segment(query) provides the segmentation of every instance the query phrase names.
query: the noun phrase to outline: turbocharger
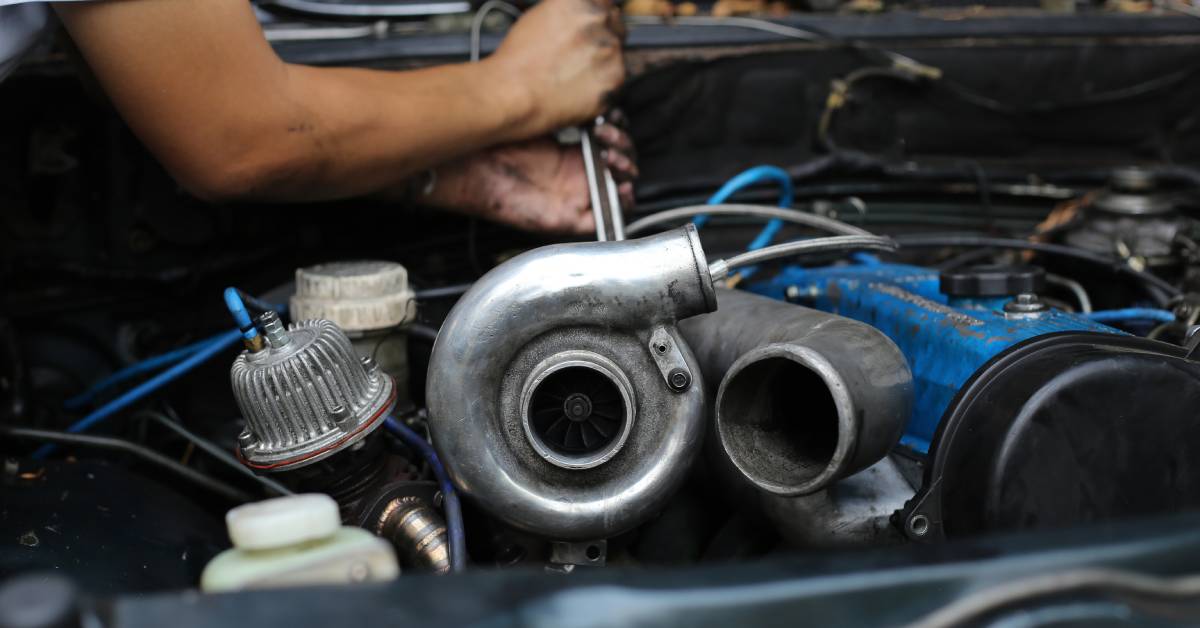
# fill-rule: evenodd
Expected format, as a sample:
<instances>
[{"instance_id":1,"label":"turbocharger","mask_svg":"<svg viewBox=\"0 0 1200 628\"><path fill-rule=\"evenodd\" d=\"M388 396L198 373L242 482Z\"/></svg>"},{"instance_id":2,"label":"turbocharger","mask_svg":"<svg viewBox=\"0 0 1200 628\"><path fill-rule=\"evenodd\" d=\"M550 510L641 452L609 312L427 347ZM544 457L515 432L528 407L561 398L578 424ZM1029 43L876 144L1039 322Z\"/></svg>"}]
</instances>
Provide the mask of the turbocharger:
<instances>
[{"instance_id":1,"label":"turbocharger","mask_svg":"<svg viewBox=\"0 0 1200 628\"><path fill-rule=\"evenodd\" d=\"M631 529L653 515L682 483L704 437L705 393L697 361L676 328L677 321L717 309L712 278L694 226L636 240L553 245L525 253L490 271L454 307L437 337L429 369L427 396L433 442L455 483L481 507L514 527L554 540L577 541L608 538Z\"/></svg>"}]
</instances>

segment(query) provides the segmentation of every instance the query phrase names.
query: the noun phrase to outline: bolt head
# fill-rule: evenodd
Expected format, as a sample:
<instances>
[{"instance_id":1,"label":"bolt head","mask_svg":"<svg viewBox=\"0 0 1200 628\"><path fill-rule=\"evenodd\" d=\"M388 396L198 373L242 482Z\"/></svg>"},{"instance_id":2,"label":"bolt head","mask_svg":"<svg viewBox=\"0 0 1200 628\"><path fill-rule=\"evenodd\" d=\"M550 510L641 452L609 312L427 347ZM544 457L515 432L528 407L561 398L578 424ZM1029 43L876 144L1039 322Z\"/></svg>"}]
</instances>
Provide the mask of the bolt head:
<instances>
[{"instance_id":1,"label":"bolt head","mask_svg":"<svg viewBox=\"0 0 1200 628\"><path fill-rule=\"evenodd\" d=\"M677 392L682 392L687 390L691 384L691 377L689 373L682 369L673 369L668 376L668 382L670 387Z\"/></svg>"},{"instance_id":2,"label":"bolt head","mask_svg":"<svg viewBox=\"0 0 1200 628\"><path fill-rule=\"evenodd\" d=\"M1023 293L1017 295L1010 301L1004 305L1004 311L1013 314L1033 314L1045 311L1047 307L1039 298L1036 294L1030 293Z\"/></svg>"},{"instance_id":3,"label":"bolt head","mask_svg":"<svg viewBox=\"0 0 1200 628\"><path fill-rule=\"evenodd\" d=\"M239 435L237 440L239 447L243 450L253 449L258 443L257 437L247 429L242 431Z\"/></svg>"},{"instance_id":4,"label":"bolt head","mask_svg":"<svg viewBox=\"0 0 1200 628\"><path fill-rule=\"evenodd\" d=\"M352 414L344 405L337 405L330 409L330 412L334 422L340 425L344 423L351 418Z\"/></svg>"},{"instance_id":5,"label":"bolt head","mask_svg":"<svg viewBox=\"0 0 1200 628\"><path fill-rule=\"evenodd\" d=\"M567 397L563 404L563 411L566 417L570 420L576 422L584 421L590 417L593 411L591 399L585 395L578 393L574 393Z\"/></svg>"}]
</instances>

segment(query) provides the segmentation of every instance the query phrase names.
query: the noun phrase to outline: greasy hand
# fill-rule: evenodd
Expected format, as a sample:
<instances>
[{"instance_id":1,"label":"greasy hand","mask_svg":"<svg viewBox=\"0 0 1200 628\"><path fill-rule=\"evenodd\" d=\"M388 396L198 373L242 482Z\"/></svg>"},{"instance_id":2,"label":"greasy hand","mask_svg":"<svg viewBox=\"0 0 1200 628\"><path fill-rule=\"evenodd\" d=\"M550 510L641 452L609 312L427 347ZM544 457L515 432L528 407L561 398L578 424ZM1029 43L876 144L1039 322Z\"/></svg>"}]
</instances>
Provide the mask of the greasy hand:
<instances>
[{"instance_id":1,"label":"greasy hand","mask_svg":"<svg viewBox=\"0 0 1200 628\"><path fill-rule=\"evenodd\" d=\"M594 233L595 227L580 145L563 146L551 139L545 138L496 147L437 168L438 181L429 204L485 218L527 230L581 235ZM633 180L638 173L630 138L615 125L607 124L595 128L594 135L604 147L605 160L618 183L623 208L627 210L633 206Z\"/></svg>"},{"instance_id":2,"label":"greasy hand","mask_svg":"<svg viewBox=\"0 0 1200 628\"><path fill-rule=\"evenodd\" d=\"M621 45L626 32L619 11L610 0L542 0L519 19L509 32L497 51L484 62L497 67L502 75L511 77L515 88L524 90L529 103L530 117L526 125L530 136L537 136L589 120L601 113L610 94L623 83L625 76Z\"/></svg>"}]
</instances>

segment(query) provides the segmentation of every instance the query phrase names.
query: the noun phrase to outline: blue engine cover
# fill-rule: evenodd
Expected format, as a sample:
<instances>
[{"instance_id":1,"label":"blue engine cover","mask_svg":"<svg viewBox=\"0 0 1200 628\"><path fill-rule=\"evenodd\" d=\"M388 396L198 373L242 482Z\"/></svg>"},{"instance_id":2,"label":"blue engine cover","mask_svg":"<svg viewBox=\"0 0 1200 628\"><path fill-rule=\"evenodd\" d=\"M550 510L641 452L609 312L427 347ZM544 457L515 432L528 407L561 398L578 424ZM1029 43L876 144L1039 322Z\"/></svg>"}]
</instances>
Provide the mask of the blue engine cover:
<instances>
[{"instance_id":1,"label":"blue engine cover","mask_svg":"<svg viewBox=\"0 0 1200 628\"><path fill-rule=\"evenodd\" d=\"M1052 309L1028 318L1007 317L1002 306L1010 299L949 299L939 291L939 273L924 267L881 263L863 255L864 264L815 268L787 267L771 280L750 286L754 292L859 320L880 329L896 343L907 359L914 377L915 397L914 410L901 444L925 454L940 422L955 395L974 373L996 355L1018 343L1042 335L1070 330L1119 334L1125 333L1075 314Z\"/></svg>"}]
</instances>

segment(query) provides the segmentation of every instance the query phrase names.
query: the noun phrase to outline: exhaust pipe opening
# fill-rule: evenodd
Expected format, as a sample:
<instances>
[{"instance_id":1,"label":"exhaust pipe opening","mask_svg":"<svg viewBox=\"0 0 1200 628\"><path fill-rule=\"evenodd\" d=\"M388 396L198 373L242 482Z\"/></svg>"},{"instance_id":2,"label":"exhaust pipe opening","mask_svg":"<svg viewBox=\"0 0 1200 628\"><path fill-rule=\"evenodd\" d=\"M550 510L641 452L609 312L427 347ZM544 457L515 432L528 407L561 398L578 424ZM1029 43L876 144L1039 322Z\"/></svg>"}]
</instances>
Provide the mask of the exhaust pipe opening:
<instances>
[{"instance_id":1,"label":"exhaust pipe opening","mask_svg":"<svg viewBox=\"0 0 1200 628\"><path fill-rule=\"evenodd\" d=\"M821 490L844 475L847 462L853 452L853 439L842 435L853 432L853 405L837 373L817 354L795 346L768 345L745 355L730 368L720 387L717 400L717 429L723 446L734 464L744 476L757 486L771 493L793 496L809 494Z\"/></svg>"}]
</instances>

